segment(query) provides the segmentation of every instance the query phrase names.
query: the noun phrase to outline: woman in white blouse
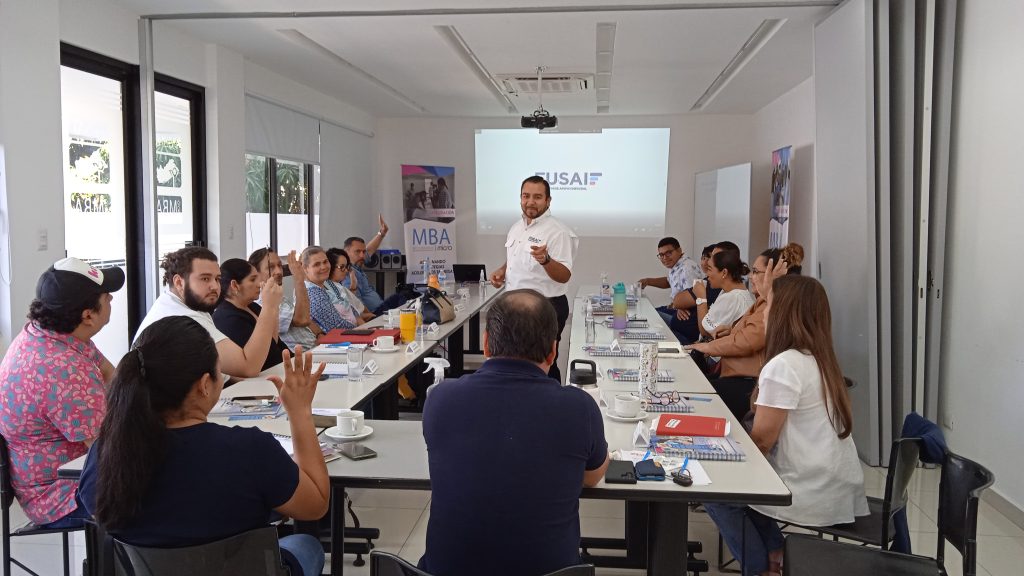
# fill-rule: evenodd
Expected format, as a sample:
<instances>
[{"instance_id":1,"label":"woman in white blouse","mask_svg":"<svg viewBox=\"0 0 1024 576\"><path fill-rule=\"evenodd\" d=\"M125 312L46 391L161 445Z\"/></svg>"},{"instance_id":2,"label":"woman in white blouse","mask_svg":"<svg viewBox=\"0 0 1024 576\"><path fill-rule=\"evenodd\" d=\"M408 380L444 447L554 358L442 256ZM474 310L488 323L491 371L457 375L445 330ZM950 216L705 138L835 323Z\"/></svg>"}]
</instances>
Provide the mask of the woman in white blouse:
<instances>
[{"instance_id":1,"label":"woman in white blouse","mask_svg":"<svg viewBox=\"0 0 1024 576\"><path fill-rule=\"evenodd\" d=\"M855 517L869 514L863 483L863 476L851 432L853 424L850 399L833 349L830 311L825 290L816 279L799 276L782 276L773 281L770 264L758 289L767 294L766 321L766 357L771 358L760 372L753 427L750 435L792 493L792 506L750 506L707 504L706 508L734 555L741 563L744 574L776 574L781 572L783 537L776 520L810 526L823 526L855 522Z\"/></svg>"},{"instance_id":2,"label":"woman in white blouse","mask_svg":"<svg viewBox=\"0 0 1024 576\"><path fill-rule=\"evenodd\" d=\"M730 327L738 319L754 304L755 298L745 285L742 278L750 272L746 264L742 262L738 251L726 250L713 254L708 263L707 281L712 288L721 290L713 305L708 304L706 286L701 283L694 283L693 292L697 306L698 324L701 334L706 338L714 338L717 330Z\"/></svg>"}]
</instances>

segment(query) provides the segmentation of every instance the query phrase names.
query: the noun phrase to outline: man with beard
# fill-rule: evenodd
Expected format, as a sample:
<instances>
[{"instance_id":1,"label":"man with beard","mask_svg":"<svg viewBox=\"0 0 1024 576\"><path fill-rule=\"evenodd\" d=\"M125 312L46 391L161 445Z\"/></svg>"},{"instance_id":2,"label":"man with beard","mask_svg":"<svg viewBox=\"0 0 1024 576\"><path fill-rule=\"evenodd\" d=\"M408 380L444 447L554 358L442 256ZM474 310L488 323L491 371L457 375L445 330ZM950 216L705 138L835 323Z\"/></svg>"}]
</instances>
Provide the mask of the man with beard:
<instances>
[{"instance_id":1,"label":"man with beard","mask_svg":"<svg viewBox=\"0 0 1024 576\"><path fill-rule=\"evenodd\" d=\"M557 341L559 341L569 313L569 307L566 295L572 267L577 252L579 239L572 229L553 217L550 212L551 199L549 182L539 176L532 176L525 179L521 186L520 200L523 218L512 226L505 242L507 262L491 275L490 281L496 288L505 284L508 291L527 288L537 291L548 299L556 311L558 323ZM557 363L557 346L555 358L547 375L561 381L561 375Z\"/></svg>"},{"instance_id":2,"label":"man with beard","mask_svg":"<svg viewBox=\"0 0 1024 576\"><path fill-rule=\"evenodd\" d=\"M165 270L163 280L166 288L154 303L139 327L137 334L161 318L172 316L187 316L193 319L207 330L215 342L220 359L220 368L222 373L241 378L252 377L260 373L271 341L278 329L279 308L282 298L282 288L270 277L261 287L262 310L252 335L244 347L237 345L215 326L212 313L221 299L220 269L216 255L208 249L201 247L186 247L165 256L161 266Z\"/></svg>"}]
</instances>

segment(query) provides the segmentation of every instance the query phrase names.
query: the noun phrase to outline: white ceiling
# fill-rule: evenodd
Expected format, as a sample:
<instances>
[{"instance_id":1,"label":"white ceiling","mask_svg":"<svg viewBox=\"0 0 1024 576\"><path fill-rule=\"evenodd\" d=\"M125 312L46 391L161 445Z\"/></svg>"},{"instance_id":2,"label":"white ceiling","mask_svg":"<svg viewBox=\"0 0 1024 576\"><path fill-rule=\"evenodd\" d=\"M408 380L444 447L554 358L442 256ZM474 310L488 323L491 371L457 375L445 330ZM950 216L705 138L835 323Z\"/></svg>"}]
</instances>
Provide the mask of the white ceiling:
<instances>
[{"instance_id":1,"label":"white ceiling","mask_svg":"<svg viewBox=\"0 0 1024 576\"><path fill-rule=\"evenodd\" d=\"M374 15L309 18L196 19L167 21L190 35L231 48L258 64L379 116L507 116L508 111L434 28L453 25L490 74L533 73L538 65L550 72L595 72L597 23L616 23L610 109L612 115L654 115L687 113L756 29L766 19L785 19L785 23L701 113L752 113L812 75L812 25L825 16L836 2L796 0L770 2L631 0L583 0L593 11L555 0L449 0L442 6L427 6L416 0L354 0L342 3L319 0L115 0L137 14L227 13L337 11L374 11ZM582 93L544 96L544 107L558 115L595 115L597 108L594 89ZM282 30L296 30L389 86L427 111L421 112L330 57L291 40ZM529 114L537 105L535 96L512 95L519 114ZM556 13L522 13L523 8L570 10ZM408 14L416 10L453 9L445 14ZM481 8L496 11L490 14L454 13Z\"/></svg>"}]
</instances>

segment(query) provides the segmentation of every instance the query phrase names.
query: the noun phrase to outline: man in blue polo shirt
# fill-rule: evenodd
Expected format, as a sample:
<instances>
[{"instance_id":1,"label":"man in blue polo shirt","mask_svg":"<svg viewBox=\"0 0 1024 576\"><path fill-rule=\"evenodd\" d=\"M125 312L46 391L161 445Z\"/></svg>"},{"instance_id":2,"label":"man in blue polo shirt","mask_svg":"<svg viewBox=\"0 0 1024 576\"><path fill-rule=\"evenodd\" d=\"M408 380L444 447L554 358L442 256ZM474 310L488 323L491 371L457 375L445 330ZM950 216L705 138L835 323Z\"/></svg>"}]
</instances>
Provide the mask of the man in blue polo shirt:
<instances>
[{"instance_id":1,"label":"man in blue polo shirt","mask_svg":"<svg viewBox=\"0 0 1024 576\"><path fill-rule=\"evenodd\" d=\"M488 312L483 346L488 360L475 373L441 383L430 392L423 412L423 433L427 445L432 494L425 553L419 564L422 569L440 576L479 575L483 566L491 576L537 576L579 563L580 530L578 508L581 488L597 485L608 466L608 452L600 409L589 395L576 387L565 387L546 375L556 353L557 319L554 307L537 291L522 288L498 296Z\"/></svg>"},{"instance_id":2,"label":"man in blue polo shirt","mask_svg":"<svg viewBox=\"0 0 1024 576\"><path fill-rule=\"evenodd\" d=\"M361 237L353 236L346 239L344 245L344 250L348 254L355 281L354 286L350 276L346 276L342 281L342 285L354 292L368 310L377 315L384 313L388 310L402 306L408 300L407 296L401 293L397 293L385 299L374 289L362 268L365 263L366 257L376 252L389 229L382 216L378 217L380 227L378 232L368 243Z\"/></svg>"}]
</instances>

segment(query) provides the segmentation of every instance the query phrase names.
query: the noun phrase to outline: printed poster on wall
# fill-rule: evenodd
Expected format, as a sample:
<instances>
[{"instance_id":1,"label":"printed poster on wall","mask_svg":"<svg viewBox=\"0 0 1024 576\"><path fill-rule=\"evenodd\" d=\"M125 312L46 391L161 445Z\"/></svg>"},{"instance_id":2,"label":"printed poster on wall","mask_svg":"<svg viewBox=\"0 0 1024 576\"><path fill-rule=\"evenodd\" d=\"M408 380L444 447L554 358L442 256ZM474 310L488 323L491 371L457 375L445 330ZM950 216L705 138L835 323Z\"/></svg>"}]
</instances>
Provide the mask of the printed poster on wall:
<instances>
[{"instance_id":1,"label":"printed poster on wall","mask_svg":"<svg viewBox=\"0 0 1024 576\"><path fill-rule=\"evenodd\" d=\"M443 269L449 278L453 277L452 266L456 261L455 234L455 183L453 167L412 165L402 164L402 191L404 218L405 244L408 272L406 281L421 284L427 281L423 276L422 262L429 257L431 264L431 273L436 274Z\"/></svg>"},{"instance_id":2,"label":"printed poster on wall","mask_svg":"<svg viewBox=\"0 0 1024 576\"><path fill-rule=\"evenodd\" d=\"M771 216L769 230L769 248L783 248L788 243L790 200L790 187L791 177L790 166L792 154L792 145L773 151L772 156L771 209Z\"/></svg>"}]
</instances>

